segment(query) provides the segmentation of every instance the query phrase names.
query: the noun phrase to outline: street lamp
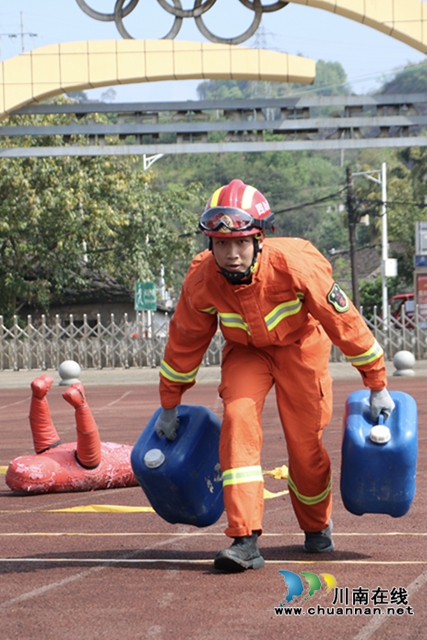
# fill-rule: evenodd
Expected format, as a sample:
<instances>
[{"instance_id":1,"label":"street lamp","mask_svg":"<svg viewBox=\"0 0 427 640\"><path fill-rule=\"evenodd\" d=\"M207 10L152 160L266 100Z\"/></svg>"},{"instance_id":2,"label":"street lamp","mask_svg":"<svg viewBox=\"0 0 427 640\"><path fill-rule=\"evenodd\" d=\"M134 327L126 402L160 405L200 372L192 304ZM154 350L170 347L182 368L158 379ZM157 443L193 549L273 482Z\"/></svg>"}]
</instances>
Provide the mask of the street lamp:
<instances>
[{"instance_id":1,"label":"street lamp","mask_svg":"<svg viewBox=\"0 0 427 640\"><path fill-rule=\"evenodd\" d=\"M387 277L395 277L397 274L397 260L388 258L388 242L387 219L387 209L386 205L387 199L387 188L386 163L383 162L380 170L375 170L364 172L356 172L352 176L363 176L372 181L380 185L382 190L381 197L382 203L381 210L382 232L382 260L381 265L382 287L382 310L383 326L386 330L388 323L388 302Z\"/></svg>"}]
</instances>

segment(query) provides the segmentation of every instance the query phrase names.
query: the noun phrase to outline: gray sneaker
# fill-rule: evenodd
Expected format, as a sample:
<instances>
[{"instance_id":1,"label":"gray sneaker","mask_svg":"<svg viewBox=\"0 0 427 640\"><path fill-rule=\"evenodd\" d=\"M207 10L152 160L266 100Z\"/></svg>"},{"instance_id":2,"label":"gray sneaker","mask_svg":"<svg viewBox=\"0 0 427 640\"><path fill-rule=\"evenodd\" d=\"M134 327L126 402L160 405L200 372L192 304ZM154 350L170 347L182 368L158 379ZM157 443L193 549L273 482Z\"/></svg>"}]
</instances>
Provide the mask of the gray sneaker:
<instances>
[{"instance_id":1,"label":"gray sneaker","mask_svg":"<svg viewBox=\"0 0 427 640\"><path fill-rule=\"evenodd\" d=\"M327 528L317 532L305 532L305 537L304 550L309 553L319 553L332 552L334 549L334 543L332 537L332 533L333 525L331 519Z\"/></svg>"},{"instance_id":2,"label":"gray sneaker","mask_svg":"<svg viewBox=\"0 0 427 640\"><path fill-rule=\"evenodd\" d=\"M221 571L229 573L241 572L247 569L256 569L264 567L264 560L259 552L257 541L258 535L255 531L251 536L236 537L229 548L219 551L216 556L214 562L214 568Z\"/></svg>"}]
</instances>

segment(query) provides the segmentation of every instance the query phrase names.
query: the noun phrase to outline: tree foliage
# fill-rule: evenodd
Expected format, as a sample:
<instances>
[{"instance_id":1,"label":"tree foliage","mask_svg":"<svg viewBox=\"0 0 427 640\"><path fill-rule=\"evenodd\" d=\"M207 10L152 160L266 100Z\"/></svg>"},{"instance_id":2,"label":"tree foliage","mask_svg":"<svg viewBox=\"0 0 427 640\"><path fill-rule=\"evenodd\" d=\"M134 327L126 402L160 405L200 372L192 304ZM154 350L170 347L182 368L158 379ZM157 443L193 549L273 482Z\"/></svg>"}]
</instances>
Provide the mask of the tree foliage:
<instances>
[{"instance_id":1,"label":"tree foliage","mask_svg":"<svg viewBox=\"0 0 427 640\"><path fill-rule=\"evenodd\" d=\"M427 91L427 65L423 63L419 65L408 64L405 68L398 72L391 78L385 81L378 93L381 94L399 94L422 93Z\"/></svg>"},{"instance_id":2,"label":"tree foliage","mask_svg":"<svg viewBox=\"0 0 427 640\"><path fill-rule=\"evenodd\" d=\"M276 224L277 234L287 236L301 236L316 242L320 249L325 253L332 247L341 248L346 245L348 238L339 210L343 198L339 197L316 203L320 199L332 194L338 194L345 179L344 170L329 160L327 156L313 152L266 152L262 153L230 154L208 154L201 156L166 157L154 167L157 183L161 185L179 181L186 187L197 181L203 184L203 195L206 202L215 189L237 178L261 190L268 200L272 209L276 214Z\"/></svg>"},{"instance_id":3,"label":"tree foliage","mask_svg":"<svg viewBox=\"0 0 427 640\"><path fill-rule=\"evenodd\" d=\"M25 307L47 312L52 302L62 302L72 291L75 300L89 289L91 274L114 276L117 282L132 290L134 279L156 279L164 264L167 283L178 288L193 254L204 245L204 237L197 233L197 218L214 189L237 178L260 189L267 197L276 216L278 235L299 236L311 240L326 256L330 250L348 250L347 214L345 208L345 167L337 152L267 152L165 156L146 173L137 157L115 157L3 158L0 167L0 314L10 315ZM398 257L399 278L390 282L390 289L404 290L412 286L416 220L427 220L427 151L423 148L346 151L345 161L355 173L381 169L381 162L387 162L387 192L388 234L392 248L391 257ZM205 99L275 97L313 92L324 95L342 95L350 92L344 71L339 63L318 61L316 83L312 86L232 81L207 81L199 85L199 96ZM369 213L371 225L357 228L357 246L381 245L381 186L358 176L354 181L357 205L361 214ZM427 66L409 66L383 85L381 93L413 93L426 90ZM51 116L13 116L2 124L67 124L75 120L70 114ZM33 137L1 139L0 147L64 144L59 136L46 136L42 139ZM361 300L367 309L378 303L378 282L361 284ZM349 278L349 264L343 258L335 262L336 278ZM94 122L107 122L110 116L94 114ZM84 137L75 136L71 142L84 143Z\"/></svg>"},{"instance_id":4,"label":"tree foliage","mask_svg":"<svg viewBox=\"0 0 427 640\"><path fill-rule=\"evenodd\" d=\"M228 80L210 80L200 83L196 89L200 100L222 100L264 98L277 98L304 94L333 95L347 95L350 91L345 71L339 62L326 62L320 59L316 65L316 77L312 86L293 83L282 83Z\"/></svg>"},{"instance_id":5,"label":"tree foliage","mask_svg":"<svg viewBox=\"0 0 427 640\"><path fill-rule=\"evenodd\" d=\"M415 249L415 221L427 219L427 210L424 206L424 192L427 197L427 189L423 189L423 183L420 179L427 170L426 158L424 152L415 147L407 149L390 151L387 155L382 154L382 158L386 161L386 171L387 201L386 205L388 238L391 247L390 256L398 259L398 278L395 282L401 291L413 287L413 268ZM381 186L361 176L355 179L355 194L360 214L368 214L370 218L370 225L365 230L364 244L377 244L380 251L381 246L382 220L383 209L382 205ZM357 172L373 172L381 169L381 162L376 159L376 155L364 154L365 162L361 162L357 167ZM379 174L373 174L378 180Z\"/></svg>"},{"instance_id":6,"label":"tree foliage","mask_svg":"<svg viewBox=\"0 0 427 640\"><path fill-rule=\"evenodd\" d=\"M171 185L161 191L153 189L153 172L145 172L138 158L130 157L64 157L3 159L0 165L0 275L1 313L5 315L16 313L25 305L46 312L52 301L59 302L65 299L70 291L84 292L90 284L90 273L109 274L131 289L135 279L152 280L159 276L161 265L165 267L167 285L178 284L188 263L188 255L196 250L193 232L196 225L196 217L190 210L199 199L199 185L184 189L178 185ZM34 144L34 138L20 143Z\"/></svg>"}]
</instances>

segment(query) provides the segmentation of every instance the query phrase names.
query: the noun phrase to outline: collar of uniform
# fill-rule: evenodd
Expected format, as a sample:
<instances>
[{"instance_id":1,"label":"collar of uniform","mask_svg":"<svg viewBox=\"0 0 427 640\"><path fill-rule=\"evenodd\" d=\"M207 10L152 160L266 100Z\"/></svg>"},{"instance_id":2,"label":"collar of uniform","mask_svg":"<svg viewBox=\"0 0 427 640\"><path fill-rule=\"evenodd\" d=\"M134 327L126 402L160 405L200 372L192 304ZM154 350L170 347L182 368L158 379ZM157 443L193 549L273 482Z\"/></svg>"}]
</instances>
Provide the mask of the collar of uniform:
<instances>
[{"instance_id":1,"label":"collar of uniform","mask_svg":"<svg viewBox=\"0 0 427 640\"><path fill-rule=\"evenodd\" d=\"M236 293L242 290L248 290L256 286L259 286L259 284L262 280L263 276L262 274L266 272L266 266L268 262L268 250L264 242L263 249L258 253L258 257L255 270L252 275L252 279L250 283L244 284L231 284L222 276L229 286L233 288Z\"/></svg>"}]
</instances>

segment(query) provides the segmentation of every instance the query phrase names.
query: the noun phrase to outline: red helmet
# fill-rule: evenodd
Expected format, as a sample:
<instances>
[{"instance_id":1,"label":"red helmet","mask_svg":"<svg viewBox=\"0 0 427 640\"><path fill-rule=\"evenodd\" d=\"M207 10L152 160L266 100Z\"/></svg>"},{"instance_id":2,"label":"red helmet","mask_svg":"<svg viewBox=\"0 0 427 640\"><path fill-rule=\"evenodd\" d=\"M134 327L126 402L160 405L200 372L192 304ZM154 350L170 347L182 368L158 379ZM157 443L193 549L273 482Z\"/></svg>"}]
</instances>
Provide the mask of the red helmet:
<instances>
[{"instance_id":1,"label":"red helmet","mask_svg":"<svg viewBox=\"0 0 427 640\"><path fill-rule=\"evenodd\" d=\"M227 237L238 237L254 235L265 229L270 229L274 231L274 216L266 199L261 193L253 187L245 184L240 179L235 179L227 185L217 189L208 201L204 212L199 221L199 227L206 236L222 238Z\"/></svg>"}]
</instances>

